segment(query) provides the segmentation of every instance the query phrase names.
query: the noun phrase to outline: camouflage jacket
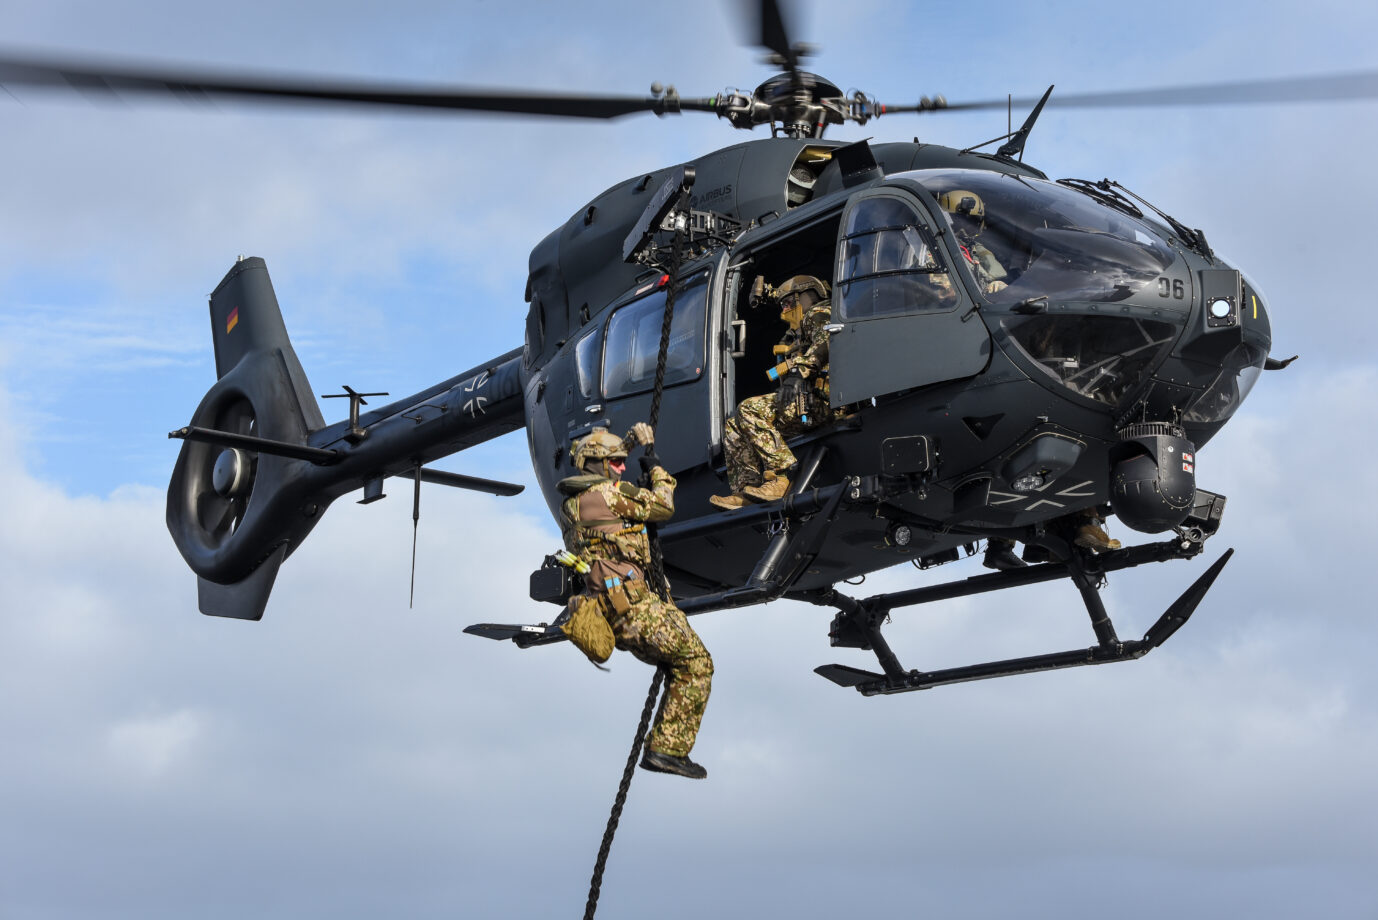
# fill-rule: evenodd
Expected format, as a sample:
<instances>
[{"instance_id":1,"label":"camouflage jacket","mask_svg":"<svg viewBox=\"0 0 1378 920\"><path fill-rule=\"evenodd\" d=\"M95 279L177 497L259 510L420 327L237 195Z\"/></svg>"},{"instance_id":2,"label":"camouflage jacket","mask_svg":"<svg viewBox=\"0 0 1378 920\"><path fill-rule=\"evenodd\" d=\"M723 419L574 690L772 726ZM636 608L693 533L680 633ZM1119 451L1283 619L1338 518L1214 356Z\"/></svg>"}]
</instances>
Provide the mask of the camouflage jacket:
<instances>
[{"instance_id":1,"label":"camouflage jacket","mask_svg":"<svg viewBox=\"0 0 1378 920\"><path fill-rule=\"evenodd\" d=\"M562 530L566 548L589 564L592 570L588 581L592 586L612 572L627 581L629 570L634 578L644 578L644 571L650 560L650 546L644 523L668 520L674 513L673 494L677 481L661 466L651 469L651 488L641 488L629 481L616 481L597 475L581 475L562 480L557 486L567 497L561 505Z\"/></svg>"},{"instance_id":2,"label":"camouflage jacket","mask_svg":"<svg viewBox=\"0 0 1378 920\"><path fill-rule=\"evenodd\" d=\"M803 318L800 329L790 329L779 343L789 348L787 356L783 357L781 363L787 364L790 370L798 370L804 378L814 380L814 387L824 395L828 393L826 377L828 372L829 350L829 335L825 328L831 321L831 300L821 300L813 305Z\"/></svg>"}]
</instances>

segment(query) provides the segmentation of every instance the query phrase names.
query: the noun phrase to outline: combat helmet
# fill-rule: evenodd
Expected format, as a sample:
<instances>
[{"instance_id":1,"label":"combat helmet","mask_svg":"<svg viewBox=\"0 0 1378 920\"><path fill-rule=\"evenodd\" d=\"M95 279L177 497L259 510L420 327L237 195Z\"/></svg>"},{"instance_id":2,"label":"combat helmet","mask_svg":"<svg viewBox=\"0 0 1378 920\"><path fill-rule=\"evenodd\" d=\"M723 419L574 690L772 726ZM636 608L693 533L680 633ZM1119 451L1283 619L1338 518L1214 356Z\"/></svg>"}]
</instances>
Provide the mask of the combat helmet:
<instances>
[{"instance_id":1,"label":"combat helmet","mask_svg":"<svg viewBox=\"0 0 1378 920\"><path fill-rule=\"evenodd\" d=\"M574 467L586 473L600 473L608 478L612 478L607 460L614 458L627 458L628 452L622 440L611 433L605 428L596 427L587 435L574 441L571 446L570 454ZM595 461L596 465L591 470L588 466L590 461Z\"/></svg>"},{"instance_id":2,"label":"combat helmet","mask_svg":"<svg viewBox=\"0 0 1378 920\"><path fill-rule=\"evenodd\" d=\"M803 321L805 310L814 304L827 299L828 291L826 284L816 277L809 275L798 275L791 278L776 288L774 294L780 305L781 311L781 318L788 322L792 329L797 329ZM815 295L812 302L802 304L796 295L809 291Z\"/></svg>"},{"instance_id":3,"label":"combat helmet","mask_svg":"<svg viewBox=\"0 0 1378 920\"><path fill-rule=\"evenodd\" d=\"M782 299L787 296L805 291L813 291L819 300L827 299L829 295L826 283L811 275L797 275L788 280L775 289L775 294L778 299Z\"/></svg>"}]
</instances>

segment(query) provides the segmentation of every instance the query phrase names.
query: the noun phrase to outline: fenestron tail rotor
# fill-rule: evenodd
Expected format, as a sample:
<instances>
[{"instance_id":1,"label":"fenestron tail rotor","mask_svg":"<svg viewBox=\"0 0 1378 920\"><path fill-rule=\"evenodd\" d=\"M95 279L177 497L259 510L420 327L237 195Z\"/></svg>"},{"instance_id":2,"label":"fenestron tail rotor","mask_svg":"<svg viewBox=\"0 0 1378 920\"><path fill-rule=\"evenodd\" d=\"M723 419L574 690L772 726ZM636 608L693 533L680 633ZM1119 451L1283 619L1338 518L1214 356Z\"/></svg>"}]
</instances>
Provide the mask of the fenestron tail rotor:
<instances>
[{"instance_id":1,"label":"fenestron tail rotor","mask_svg":"<svg viewBox=\"0 0 1378 920\"><path fill-rule=\"evenodd\" d=\"M192 475L199 486L194 498L196 521L207 544L218 546L231 538L244 517L252 493L255 475L256 457L248 452L234 448L227 448L218 452L207 450L195 459L201 468ZM255 435L257 427L252 402L238 395L219 408L213 427L217 430L251 436Z\"/></svg>"},{"instance_id":2,"label":"fenestron tail rotor","mask_svg":"<svg viewBox=\"0 0 1378 920\"><path fill-rule=\"evenodd\" d=\"M166 521L178 549L199 579L200 608L206 613L252 620L261 616L279 564L311 530L330 501L328 496L312 494L303 484L303 464L287 456L253 449L262 440L306 454L330 454L306 446L307 434L325 424L289 339L262 259L252 258L238 261L210 298L210 315L218 378L197 408L188 427L170 435L185 439L169 484Z\"/></svg>"}]
</instances>

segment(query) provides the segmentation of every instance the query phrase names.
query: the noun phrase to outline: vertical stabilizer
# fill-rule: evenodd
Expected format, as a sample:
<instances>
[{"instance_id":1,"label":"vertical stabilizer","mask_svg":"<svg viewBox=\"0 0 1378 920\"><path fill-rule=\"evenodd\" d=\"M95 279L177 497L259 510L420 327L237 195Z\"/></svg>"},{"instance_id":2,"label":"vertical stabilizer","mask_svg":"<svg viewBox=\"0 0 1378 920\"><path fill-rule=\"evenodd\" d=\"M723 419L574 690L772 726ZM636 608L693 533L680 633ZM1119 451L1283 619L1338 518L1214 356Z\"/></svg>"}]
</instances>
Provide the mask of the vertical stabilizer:
<instances>
[{"instance_id":1,"label":"vertical stabilizer","mask_svg":"<svg viewBox=\"0 0 1378 920\"><path fill-rule=\"evenodd\" d=\"M264 260L259 257L240 258L210 296L210 311L217 376L222 379L248 355L280 350L307 429L314 430L324 427L324 420L308 380L291 344Z\"/></svg>"},{"instance_id":2,"label":"vertical stabilizer","mask_svg":"<svg viewBox=\"0 0 1378 920\"><path fill-rule=\"evenodd\" d=\"M287 456L195 440L185 441L168 485L167 524L179 550L199 579L200 608L204 613L246 619L261 618L279 566L313 527L330 499L309 496L311 463ZM285 445L305 446L311 433L325 427L320 409L288 336L264 260L256 257L239 259L212 293L209 304L217 379L193 414L191 426L212 432L263 439Z\"/></svg>"}]
</instances>

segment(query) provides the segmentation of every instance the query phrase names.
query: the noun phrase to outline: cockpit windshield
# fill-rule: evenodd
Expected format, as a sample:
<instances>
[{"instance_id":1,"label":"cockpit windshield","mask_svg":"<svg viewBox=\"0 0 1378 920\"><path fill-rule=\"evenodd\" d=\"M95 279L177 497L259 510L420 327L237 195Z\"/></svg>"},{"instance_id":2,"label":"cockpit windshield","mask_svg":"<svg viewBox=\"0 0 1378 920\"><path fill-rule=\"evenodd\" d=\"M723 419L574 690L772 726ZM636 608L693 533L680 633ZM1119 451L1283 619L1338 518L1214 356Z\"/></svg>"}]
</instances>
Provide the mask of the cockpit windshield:
<instances>
[{"instance_id":1,"label":"cockpit windshield","mask_svg":"<svg viewBox=\"0 0 1378 920\"><path fill-rule=\"evenodd\" d=\"M901 175L918 181L934 198L948 217L964 257L965 266L987 299L997 304L1014 304L1035 296L1064 301L1114 302L1124 300L1158 277L1177 258L1155 227L1075 189L1052 182L982 170L920 170Z\"/></svg>"}]
</instances>

